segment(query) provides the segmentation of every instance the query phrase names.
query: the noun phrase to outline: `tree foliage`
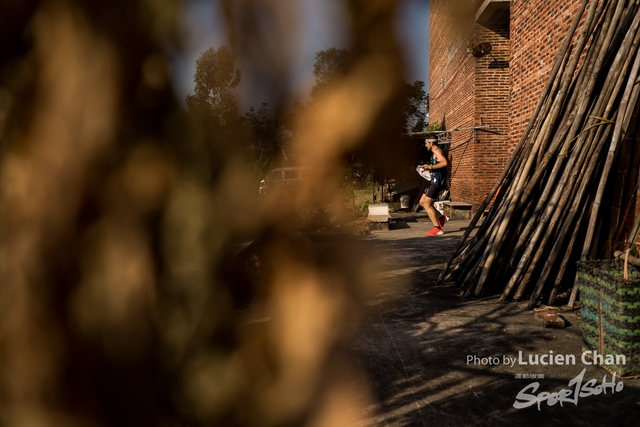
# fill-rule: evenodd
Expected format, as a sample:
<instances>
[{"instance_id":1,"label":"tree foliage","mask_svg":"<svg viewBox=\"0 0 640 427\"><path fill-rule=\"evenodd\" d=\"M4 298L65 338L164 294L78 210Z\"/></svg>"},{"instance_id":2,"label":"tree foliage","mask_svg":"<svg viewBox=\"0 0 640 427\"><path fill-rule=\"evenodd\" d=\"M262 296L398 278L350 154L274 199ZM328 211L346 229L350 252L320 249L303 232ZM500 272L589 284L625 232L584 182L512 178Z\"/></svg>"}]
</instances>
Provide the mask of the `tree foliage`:
<instances>
[{"instance_id":1,"label":"tree foliage","mask_svg":"<svg viewBox=\"0 0 640 427\"><path fill-rule=\"evenodd\" d=\"M337 77L342 76L346 73L347 61L349 53L347 49L330 48L316 53L313 72L316 82L311 91L310 97L315 101L334 83Z\"/></svg>"},{"instance_id":2,"label":"tree foliage","mask_svg":"<svg viewBox=\"0 0 640 427\"><path fill-rule=\"evenodd\" d=\"M295 159L287 151L290 140L304 141L312 137L306 130L300 127L302 117L310 106L297 102L280 120L265 102L258 108L251 107L241 117L233 91L241 82L241 71L236 67L234 55L229 48L223 46L217 49L210 48L201 54L196 63L194 94L186 97L188 111L201 122L205 138L216 153L227 153L231 148L243 150L257 177L266 173L271 168L282 163L295 163ZM428 94L424 90L424 82L416 81L410 84L403 81L403 90L396 109L384 114L398 114L398 136L404 132L420 132L426 128ZM330 48L316 53L313 71L315 82L310 94L311 103L318 101L336 81L346 74L350 52L346 49ZM372 171L381 169L374 161L376 155L367 151L366 146L345 155L347 181L363 184L371 179ZM409 149L409 153L401 158L414 156L415 147L404 144L393 149L397 155Z\"/></svg>"},{"instance_id":3,"label":"tree foliage","mask_svg":"<svg viewBox=\"0 0 640 427\"><path fill-rule=\"evenodd\" d=\"M398 137L405 132L423 132L427 126L428 96L424 88L425 82L418 80L411 83L403 82L401 96L396 105L396 109L384 113L397 115L397 120L393 120L398 124ZM316 53L314 68L315 84L311 91L312 102L316 101L339 79L346 74L349 56L349 51L345 49L330 48ZM353 184L362 186L369 185L373 175L375 180L384 180L380 173L385 168L380 165L380 153L369 152L371 147L364 146L345 154L346 179ZM421 146L413 141L409 142L405 141L393 148L393 158L402 163L418 158ZM398 169L402 169L402 165L395 165ZM386 157L383 162L390 160Z\"/></svg>"},{"instance_id":4,"label":"tree foliage","mask_svg":"<svg viewBox=\"0 0 640 427\"><path fill-rule=\"evenodd\" d=\"M203 127L205 138L219 148L226 150L239 123L238 107L233 91L241 81L241 71L236 67L234 54L225 45L217 49L210 48L201 54L196 63L196 69L194 77L195 87L194 94L186 97L187 110L200 121Z\"/></svg>"},{"instance_id":5,"label":"tree foliage","mask_svg":"<svg viewBox=\"0 0 640 427\"><path fill-rule=\"evenodd\" d=\"M419 132L424 131L427 125L427 104L428 96L424 89L425 82L418 80L411 84L405 83L403 93L403 105L401 113L405 130L409 132Z\"/></svg>"},{"instance_id":6,"label":"tree foliage","mask_svg":"<svg viewBox=\"0 0 640 427\"><path fill-rule=\"evenodd\" d=\"M249 133L249 144L248 148L251 153L252 160L256 162L260 171L263 172L281 153L286 160L285 147L285 143L286 139L284 126L278 121L275 114L266 103L262 103L258 110L251 106L242 119L245 128Z\"/></svg>"},{"instance_id":7,"label":"tree foliage","mask_svg":"<svg viewBox=\"0 0 640 427\"><path fill-rule=\"evenodd\" d=\"M311 91L311 98L315 101L339 78L346 73L348 61L349 51L345 49L330 48L316 53L313 73L315 77L315 84ZM403 94L403 98L401 102L401 109L402 123L406 132L418 132L423 131L426 126L428 96L424 89L425 82L418 80L410 84L404 81Z\"/></svg>"},{"instance_id":8,"label":"tree foliage","mask_svg":"<svg viewBox=\"0 0 640 427\"><path fill-rule=\"evenodd\" d=\"M301 118L307 113L309 107L299 102L294 102L290 110L283 116L283 123L284 129L288 136L288 139L305 142L309 137L309 132L302 127L302 122Z\"/></svg>"}]
</instances>

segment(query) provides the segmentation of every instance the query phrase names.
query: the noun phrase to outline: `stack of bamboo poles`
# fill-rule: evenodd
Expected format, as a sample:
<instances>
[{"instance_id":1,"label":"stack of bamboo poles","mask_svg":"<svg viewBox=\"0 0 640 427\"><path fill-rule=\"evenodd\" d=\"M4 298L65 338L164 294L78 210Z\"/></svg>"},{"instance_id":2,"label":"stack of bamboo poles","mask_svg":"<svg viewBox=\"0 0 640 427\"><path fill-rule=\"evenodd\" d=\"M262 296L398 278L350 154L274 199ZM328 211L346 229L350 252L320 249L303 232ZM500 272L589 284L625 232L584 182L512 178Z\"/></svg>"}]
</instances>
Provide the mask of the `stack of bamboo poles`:
<instances>
[{"instance_id":1,"label":"stack of bamboo poles","mask_svg":"<svg viewBox=\"0 0 640 427\"><path fill-rule=\"evenodd\" d=\"M562 283L567 283L567 267L589 253L600 214L601 202L614 159L634 111L640 85L635 85L640 65L638 50L640 42L640 0L584 0L560 49L550 75L527 126L498 181L479 209L440 277L441 282L455 281L461 285L466 295L480 295L483 289L499 286L502 291L501 300L530 298L529 307L533 309L543 295L550 304L554 304ZM492 200L492 206L475 236L470 239L469 235ZM577 293L574 285L569 305L573 306Z\"/></svg>"}]
</instances>

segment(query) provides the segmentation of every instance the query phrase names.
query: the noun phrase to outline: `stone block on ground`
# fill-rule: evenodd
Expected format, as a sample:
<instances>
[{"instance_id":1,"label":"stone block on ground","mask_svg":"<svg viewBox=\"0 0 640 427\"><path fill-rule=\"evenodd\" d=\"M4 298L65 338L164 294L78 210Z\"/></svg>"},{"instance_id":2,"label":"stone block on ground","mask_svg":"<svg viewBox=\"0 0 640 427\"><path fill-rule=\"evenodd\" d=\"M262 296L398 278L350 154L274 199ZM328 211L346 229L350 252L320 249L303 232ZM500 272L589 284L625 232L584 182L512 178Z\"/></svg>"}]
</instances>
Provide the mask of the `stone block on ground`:
<instances>
[{"instance_id":1,"label":"stone block on ground","mask_svg":"<svg viewBox=\"0 0 640 427\"><path fill-rule=\"evenodd\" d=\"M452 202L443 202L443 213L451 219L449 220L468 220L472 218L472 206L470 203L458 202Z\"/></svg>"}]
</instances>

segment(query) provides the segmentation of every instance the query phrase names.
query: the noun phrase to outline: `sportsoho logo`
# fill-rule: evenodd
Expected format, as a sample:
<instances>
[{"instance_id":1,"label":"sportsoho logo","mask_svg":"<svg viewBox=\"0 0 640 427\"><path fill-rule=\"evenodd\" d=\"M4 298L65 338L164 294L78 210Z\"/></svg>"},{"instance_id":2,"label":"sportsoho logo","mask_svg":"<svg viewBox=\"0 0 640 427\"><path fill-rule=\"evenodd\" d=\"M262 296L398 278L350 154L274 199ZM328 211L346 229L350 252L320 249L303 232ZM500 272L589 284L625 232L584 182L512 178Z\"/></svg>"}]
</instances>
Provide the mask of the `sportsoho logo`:
<instances>
[{"instance_id":1,"label":"sportsoho logo","mask_svg":"<svg viewBox=\"0 0 640 427\"><path fill-rule=\"evenodd\" d=\"M541 392L536 395L530 393L536 393L541 383L537 382L530 383L519 392L513 405L514 408L521 409L537 404L539 411L542 403L546 401L548 406L553 406L559 402L562 407L564 403L572 403L577 406L580 398L596 395L610 391L611 394L622 391L624 387L623 381L616 382L616 377L614 373L611 381L607 382L607 375L604 376L601 384L597 384L596 378L584 382L584 376L587 368L584 368L579 375L572 379L568 384L568 388L564 388L557 392Z\"/></svg>"},{"instance_id":2,"label":"sportsoho logo","mask_svg":"<svg viewBox=\"0 0 640 427\"><path fill-rule=\"evenodd\" d=\"M613 394L622 391L625 384L621 381L616 382L616 374L612 375L611 381L607 381L607 375L603 375L602 382L598 383L596 379L584 380L586 369L585 367L578 376L569 381L568 387L556 392L538 391L540 383L536 381L529 384L519 391L513 404L514 408L521 409L536 405L540 411L543 401L549 406L553 406L559 403L563 407L565 402L577 405L580 398L609 393ZM520 350L517 357L510 357L506 355L486 357L479 357L475 355L467 355L467 364L480 365L505 365L511 367L518 365L527 367L557 365L576 365L578 359L572 354L555 354L551 351L543 354L532 354L524 355ZM579 360L585 365L599 365L603 364L620 366L626 364L626 359L624 355L599 354L595 351L585 351L581 355ZM515 378L527 378L534 379L545 377L541 374L517 374Z\"/></svg>"}]
</instances>

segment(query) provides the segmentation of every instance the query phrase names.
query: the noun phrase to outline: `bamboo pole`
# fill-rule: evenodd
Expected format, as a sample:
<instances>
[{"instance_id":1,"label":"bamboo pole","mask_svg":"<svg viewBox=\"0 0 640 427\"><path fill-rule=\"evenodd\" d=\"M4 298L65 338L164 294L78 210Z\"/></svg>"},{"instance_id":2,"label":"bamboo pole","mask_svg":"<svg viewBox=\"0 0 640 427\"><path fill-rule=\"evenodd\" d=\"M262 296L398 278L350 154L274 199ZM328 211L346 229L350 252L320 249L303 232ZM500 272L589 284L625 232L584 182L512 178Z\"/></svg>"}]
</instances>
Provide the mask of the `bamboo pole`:
<instances>
[{"instance_id":1,"label":"bamboo pole","mask_svg":"<svg viewBox=\"0 0 640 427\"><path fill-rule=\"evenodd\" d=\"M541 218L536 224L535 230L528 240L527 245L515 271L512 275L501 298L507 299L515 285L519 281L521 290L525 288L528 282L520 280L526 272L540 240L543 236L546 229L550 227L549 222L567 181L566 174L560 172L572 166L576 156L570 156L566 166L563 158L557 158L553 168L549 182L540 198L540 206L544 208ZM593 64L588 64L591 69L586 86L581 92L584 97L578 108L577 118L583 117L590 103L590 98L596 83L606 51L603 47L611 40L615 31L615 25L622 14L622 6L624 2L621 0L616 3L616 8L608 8L602 26L605 36L596 40L594 48L598 53ZM562 146L562 152L566 152L571 140L566 140ZM575 120L572 127L577 128L569 135L576 133L581 120ZM561 179L555 184L558 175ZM551 200L547 201L551 194Z\"/></svg>"},{"instance_id":2,"label":"bamboo pole","mask_svg":"<svg viewBox=\"0 0 640 427\"><path fill-rule=\"evenodd\" d=\"M636 83L636 80L640 66L640 56L636 51L636 56L630 77L618 110L618 116L611 143L601 178L591 210L588 229L580 259L585 260L591 247L591 243L593 238L593 231L600 207L601 200L611 167L618 143L623 132L622 126L625 121L625 114L629 114L627 107L629 103L631 94ZM569 302L570 307L574 306L578 290L577 281L574 284Z\"/></svg>"},{"instance_id":3,"label":"bamboo pole","mask_svg":"<svg viewBox=\"0 0 640 427\"><path fill-rule=\"evenodd\" d=\"M572 256L572 247L574 249L577 238L580 233L581 225L585 219L587 208L586 209L587 203L583 203L579 205L579 212L568 243L564 252L563 258L560 264L559 270L556 275L556 278L547 302L548 305L554 305L561 284L565 275L567 267Z\"/></svg>"},{"instance_id":4,"label":"bamboo pole","mask_svg":"<svg viewBox=\"0 0 640 427\"><path fill-rule=\"evenodd\" d=\"M580 122L575 123L577 112L574 108L574 104L570 103L567 107L567 111L571 111L566 121L556 132L554 139L555 143L551 146L554 147L548 151L539 166L538 170L531 179L523 197L528 198L535 187L539 182L549 163L555 156L559 143L567 140L567 134L569 139L575 137L577 129L580 127ZM588 51L580 71L576 84L577 89L582 87L583 79L589 74L588 72L592 70L594 57L593 53L595 50L592 46ZM596 28L595 32L592 36L592 42L599 36L602 25ZM596 13L598 17L602 11L601 7ZM592 32L595 24L595 19L590 28ZM574 102L579 98L572 97ZM600 6L605 7L605 1Z\"/></svg>"},{"instance_id":5,"label":"bamboo pole","mask_svg":"<svg viewBox=\"0 0 640 427\"><path fill-rule=\"evenodd\" d=\"M563 142L567 140L567 134L569 139L574 137L579 124L574 125L578 111L574 108L579 96L572 96L570 101L567 105L566 111L571 111L556 131L550 147L545 153L540 161L536 171L528 183L523 194L523 198L529 198L532 192L539 184L543 176L548 170L548 166L552 160L554 160ZM580 70L573 89L573 95L583 87L584 80L592 69L592 65L595 60L595 49L590 48L587 53L582 66ZM597 38L602 26L598 26L594 35L593 33L593 39Z\"/></svg>"},{"instance_id":6,"label":"bamboo pole","mask_svg":"<svg viewBox=\"0 0 640 427\"><path fill-rule=\"evenodd\" d=\"M625 246L625 250L631 248L635 243L635 241L640 233L640 215L637 215L633 226L629 236L629 240L627 242ZM637 87L633 90L639 90L640 86L635 86Z\"/></svg>"},{"instance_id":7,"label":"bamboo pole","mask_svg":"<svg viewBox=\"0 0 640 427\"><path fill-rule=\"evenodd\" d=\"M632 256L627 256L627 259L629 263L637 266L640 266L640 258L639 258ZM624 251L615 251L614 253L614 257L618 259L625 259L625 254L628 252Z\"/></svg>"},{"instance_id":8,"label":"bamboo pole","mask_svg":"<svg viewBox=\"0 0 640 427\"><path fill-rule=\"evenodd\" d=\"M457 278L466 294L480 294L490 281L496 284L496 279L510 278L500 299L508 298L515 289L515 299L521 298L531 282L536 282L528 306L533 306L547 287L548 278L553 271L558 274L550 290L549 301L554 301L571 259L576 256L574 249L577 242L584 247L577 230L595 219L586 205L586 200L597 200L590 187L595 173L608 175L611 171L603 167L608 135L616 131L604 120L617 113L616 126L626 132L640 88L635 86L628 94L629 81L640 37L640 14L637 0L628 5L624 0L610 1L584 3L580 18L589 7L582 31L573 49L569 46L573 35L565 41L567 45L563 55L556 56L554 77L548 80L535 111L499 180L490 193L440 275L439 280ZM468 240L469 234L494 195L494 204L473 239ZM607 157L615 156L616 148Z\"/></svg>"},{"instance_id":9,"label":"bamboo pole","mask_svg":"<svg viewBox=\"0 0 640 427\"><path fill-rule=\"evenodd\" d=\"M506 176L511 170L515 161L519 156L519 154L535 122L544 103L544 100L549 92L563 62L566 53L569 48L571 40L589 2L589 0L583 0L565 40L561 46L548 80L537 103L529 122L525 130L508 161L502 174L483 202L471 221L470 225L461 238L459 243L451 257L445 265L438 281L444 276L456 254L471 232L482 215L483 211L490 202ZM593 0L592 5L598 2Z\"/></svg>"},{"instance_id":10,"label":"bamboo pole","mask_svg":"<svg viewBox=\"0 0 640 427\"><path fill-rule=\"evenodd\" d=\"M505 191L499 191L493 204L480 229L472 239L467 241L462 250L460 250L456 256L457 262L453 262L454 266L452 270L451 269L438 280L441 282L452 280L457 271L463 271L459 276L466 277L466 268L469 264L477 261L486 243L487 234L486 231L494 227L498 217L497 214L505 195ZM463 258L464 253L471 253L473 256Z\"/></svg>"},{"instance_id":11,"label":"bamboo pole","mask_svg":"<svg viewBox=\"0 0 640 427\"><path fill-rule=\"evenodd\" d=\"M583 178L577 182L579 186L573 185L572 194L564 196L564 203L559 203L559 207L554 214L554 221L558 221L559 216L564 216L564 223L557 234L554 234L555 241L550 253L545 259L545 264L530 298L529 307L534 307L541 293L543 287L564 242L564 239L573 223L573 220L584 197L585 197L592 173L598 161L599 153L604 145L602 142L604 139L591 138L591 143L585 144L586 148L580 152L580 157L574 166L571 175L574 179L580 174ZM573 200L572 206L565 215L564 208L567 200ZM548 233L544 237L539 247L546 247L550 234ZM537 256L532 261L530 269L535 268L541 257ZM587 157L591 160L586 171L583 169L582 164ZM517 299L521 298L524 290L519 288L514 298Z\"/></svg>"},{"instance_id":12,"label":"bamboo pole","mask_svg":"<svg viewBox=\"0 0 640 427\"><path fill-rule=\"evenodd\" d=\"M530 149L528 146L523 146L520 151L517 150L513 152L508 164L501 176L498 182L490 194L498 192L496 198L489 213L492 218L501 214L499 207L505 197L510 189L510 183L513 178L514 173L513 169L517 166L519 158L527 155ZM439 276L438 283L442 281L448 270L451 264L452 260L456 257L461 246L465 242L487 205L490 198L489 195L478 210L463 236L459 242L457 247L450 259ZM485 220L482 225L476 236L483 235L488 231L492 229L489 222ZM507 170L510 166L511 170Z\"/></svg>"},{"instance_id":13,"label":"bamboo pole","mask_svg":"<svg viewBox=\"0 0 640 427\"><path fill-rule=\"evenodd\" d=\"M495 232L495 236L488 247L488 251L478 283L476 287L476 295L479 295L484 285L490 276L493 265L504 241L504 236L509 226L514 212L517 206L526 183L528 179L529 172L533 165L534 157L530 156L525 163L516 182L514 196L511 200L498 229ZM557 92L551 112L541 130L541 136L534 141L534 145L545 145L547 140L551 137L553 126L561 112L561 108L565 101L566 94L579 60L579 57L584 47L589 36L586 32L590 26L590 20L585 26L585 31L581 32L578 42L578 47L565 72L560 90ZM619 0L613 14L607 13L603 26L608 28L611 24L613 18L617 17L621 10L619 6L624 0ZM595 19L595 14L589 16L588 19ZM592 4L591 10L595 10L595 4ZM607 31L608 36L611 31ZM594 80L591 86L595 84ZM520 269L523 267L519 265Z\"/></svg>"},{"instance_id":14,"label":"bamboo pole","mask_svg":"<svg viewBox=\"0 0 640 427\"><path fill-rule=\"evenodd\" d=\"M612 72L607 73L607 79L609 83L605 85L608 89L603 91L596 104L595 110L601 109L605 99L609 100L603 113L596 111L597 116L608 117L618 93L626 77L632 57L629 53L636 51L640 40L640 33L637 28L640 23L640 14L636 14L634 19L625 36L613 62ZM567 224L571 224L577 211L576 203L584 197L585 186L583 181L577 197L573 196L573 206L564 220L565 224L556 237L551 253L545 259L545 264L530 301L530 307L537 301L547 277L559 254L559 249L563 243L567 232ZM572 172L573 179L580 174L589 178L592 168L585 172L580 166L588 152L597 157L603 145L602 143L595 151L590 148L583 150ZM570 199L565 189L564 194L557 207L558 213L563 210ZM596 133L596 141L605 141L600 137L602 127ZM547 234L538 248L546 247ZM519 289L514 298L518 299L522 294L522 289ZM593 135L593 127L589 133ZM624 58L623 65L619 64ZM539 259L533 262L534 266ZM526 277L523 283L527 282Z\"/></svg>"}]
</instances>

